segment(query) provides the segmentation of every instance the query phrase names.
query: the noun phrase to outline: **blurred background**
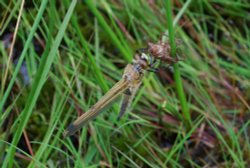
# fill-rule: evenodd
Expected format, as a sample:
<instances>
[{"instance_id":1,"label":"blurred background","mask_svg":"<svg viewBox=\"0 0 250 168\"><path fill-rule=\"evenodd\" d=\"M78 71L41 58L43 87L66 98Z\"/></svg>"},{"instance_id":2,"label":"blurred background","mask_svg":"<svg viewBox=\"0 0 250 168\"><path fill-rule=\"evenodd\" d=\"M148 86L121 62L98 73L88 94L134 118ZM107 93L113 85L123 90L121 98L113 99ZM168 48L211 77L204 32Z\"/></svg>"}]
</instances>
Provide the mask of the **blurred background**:
<instances>
[{"instance_id":1,"label":"blurred background","mask_svg":"<svg viewBox=\"0 0 250 168\"><path fill-rule=\"evenodd\" d=\"M0 4L0 79L1 83L0 94L0 163L3 167L190 167L247 167L250 163L250 143L249 139L250 97L250 2L246 0L139 0L96 0L30 1L18 0L6 1L2 0ZM165 40L182 42L177 44L179 62L173 66L163 62L158 65L159 71L155 73L147 73L130 109L118 122L120 100L70 138L63 139L62 133L71 122L86 111L106 93L121 77L125 66L130 63L136 50L147 47L148 42L159 43L162 34L169 34Z\"/></svg>"}]
</instances>

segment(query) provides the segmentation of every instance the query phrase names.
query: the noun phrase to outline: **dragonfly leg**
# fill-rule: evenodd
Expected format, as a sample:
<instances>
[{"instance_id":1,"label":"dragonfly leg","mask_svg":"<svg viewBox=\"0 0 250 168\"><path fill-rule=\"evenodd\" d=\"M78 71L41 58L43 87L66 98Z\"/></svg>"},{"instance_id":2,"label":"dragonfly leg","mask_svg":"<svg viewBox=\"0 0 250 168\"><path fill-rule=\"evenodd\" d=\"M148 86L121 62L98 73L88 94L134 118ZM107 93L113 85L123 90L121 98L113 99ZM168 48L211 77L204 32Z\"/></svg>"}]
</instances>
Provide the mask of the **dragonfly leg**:
<instances>
[{"instance_id":1,"label":"dragonfly leg","mask_svg":"<svg viewBox=\"0 0 250 168\"><path fill-rule=\"evenodd\" d=\"M144 53L148 52L148 48L139 48L141 49L137 49L136 52L139 53Z\"/></svg>"},{"instance_id":2,"label":"dragonfly leg","mask_svg":"<svg viewBox=\"0 0 250 168\"><path fill-rule=\"evenodd\" d=\"M156 73L159 72L159 68L151 68L147 69L147 71Z\"/></svg>"},{"instance_id":3,"label":"dragonfly leg","mask_svg":"<svg viewBox=\"0 0 250 168\"><path fill-rule=\"evenodd\" d=\"M159 69L154 67L156 64L158 60L154 59L153 59L150 64L150 68L146 70L148 70L150 72L158 72L159 70ZM154 58L151 56L151 55L150 53L150 57Z\"/></svg>"}]
</instances>

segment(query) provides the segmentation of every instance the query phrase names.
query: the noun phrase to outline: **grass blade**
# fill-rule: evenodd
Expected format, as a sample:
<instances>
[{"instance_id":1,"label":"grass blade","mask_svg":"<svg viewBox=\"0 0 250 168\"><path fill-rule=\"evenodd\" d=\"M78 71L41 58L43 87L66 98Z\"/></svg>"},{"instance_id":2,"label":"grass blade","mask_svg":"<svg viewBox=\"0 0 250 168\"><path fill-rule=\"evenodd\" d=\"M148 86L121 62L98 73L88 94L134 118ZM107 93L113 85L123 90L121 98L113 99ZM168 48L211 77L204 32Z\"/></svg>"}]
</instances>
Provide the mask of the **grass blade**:
<instances>
[{"instance_id":1,"label":"grass blade","mask_svg":"<svg viewBox=\"0 0 250 168\"><path fill-rule=\"evenodd\" d=\"M44 55L44 56L41 61L39 68L34 81L33 86L30 93L26 104L24 109L20 115L20 123L15 133L12 141L12 145L9 150L6 158L3 164L3 167L12 167L15 150L16 149L12 146L16 146L22 134L22 132L26 125L28 121L36 102L40 92L47 78L49 71L54 59L58 48L60 44L69 21L72 14L74 10L77 0L73 0L75 1L72 1L67 13L61 26L59 30L54 43L48 55Z\"/></svg>"}]
</instances>

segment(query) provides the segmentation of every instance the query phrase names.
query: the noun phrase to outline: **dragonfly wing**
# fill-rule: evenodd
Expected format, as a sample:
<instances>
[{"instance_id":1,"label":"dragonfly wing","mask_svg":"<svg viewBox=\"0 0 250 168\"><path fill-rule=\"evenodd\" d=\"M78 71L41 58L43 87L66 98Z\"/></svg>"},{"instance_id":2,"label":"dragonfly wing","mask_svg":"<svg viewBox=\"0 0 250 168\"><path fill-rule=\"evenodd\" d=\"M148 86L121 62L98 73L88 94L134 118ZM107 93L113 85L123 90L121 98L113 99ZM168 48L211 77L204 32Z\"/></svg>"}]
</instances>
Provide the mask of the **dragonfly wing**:
<instances>
[{"instance_id":1,"label":"dragonfly wing","mask_svg":"<svg viewBox=\"0 0 250 168\"><path fill-rule=\"evenodd\" d=\"M134 97L135 97L135 95L138 89L141 84L141 82L140 82L137 84L133 87L132 87L127 90L126 91L124 94L120 109L120 114L119 112L118 120L120 120L120 119L124 114L130 106Z\"/></svg>"},{"instance_id":2,"label":"dragonfly wing","mask_svg":"<svg viewBox=\"0 0 250 168\"><path fill-rule=\"evenodd\" d=\"M64 134L64 138L65 137L72 135L84 125L89 121L94 118L103 111L103 109L113 102L118 96L126 90L128 89L129 85L128 81L124 79L122 79L114 85L101 99L86 112L78 118L71 124L69 125L63 134Z\"/></svg>"},{"instance_id":3,"label":"dragonfly wing","mask_svg":"<svg viewBox=\"0 0 250 168\"><path fill-rule=\"evenodd\" d=\"M117 120L120 120L122 116L123 116L125 112L128 108L129 107L130 107L133 97L131 95L125 94L124 93L123 98L120 108L120 112Z\"/></svg>"}]
</instances>

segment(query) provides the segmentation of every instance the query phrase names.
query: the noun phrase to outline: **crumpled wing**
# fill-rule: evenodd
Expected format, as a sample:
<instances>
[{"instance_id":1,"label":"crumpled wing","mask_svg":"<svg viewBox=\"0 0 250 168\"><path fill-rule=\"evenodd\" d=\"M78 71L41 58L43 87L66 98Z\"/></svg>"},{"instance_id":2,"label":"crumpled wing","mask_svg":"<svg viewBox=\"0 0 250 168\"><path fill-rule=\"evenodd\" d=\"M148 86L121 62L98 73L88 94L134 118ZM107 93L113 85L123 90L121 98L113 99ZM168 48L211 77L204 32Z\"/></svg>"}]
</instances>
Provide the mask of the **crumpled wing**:
<instances>
[{"instance_id":1,"label":"crumpled wing","mask_svg":"<svg viewBox=\"0 0 250 168\"><path fill-rule=\"evenodd\" d=\"M128 109L129 108L131 104L133 99L134 99L135 95L141 84L141 82L140 82L136 84L134 84L134 86L125 91L124 96L123 94L123 98L120 108L120 112L117 120L120 120L121 118Z\"/></svg>"}]
</instances>

